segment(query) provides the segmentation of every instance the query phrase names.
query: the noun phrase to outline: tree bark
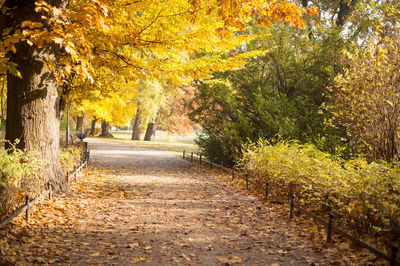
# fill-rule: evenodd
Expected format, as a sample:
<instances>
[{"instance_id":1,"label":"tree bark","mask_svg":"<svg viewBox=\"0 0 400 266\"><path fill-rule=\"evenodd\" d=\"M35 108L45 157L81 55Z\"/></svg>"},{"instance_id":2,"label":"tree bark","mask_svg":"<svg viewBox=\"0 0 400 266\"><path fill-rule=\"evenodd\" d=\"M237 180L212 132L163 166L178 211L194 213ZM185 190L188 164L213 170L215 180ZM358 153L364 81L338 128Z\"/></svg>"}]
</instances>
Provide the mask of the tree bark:
<instances>
[{"instance_id":1,"label":"tree bark","mask_svg":"<svg viewBox=\"0 0 400 266\"><path fill-rule=\"evenodd\" d=\"M82 112L80 117L78 114L77 118L76 129L77 132L82 133L83 133L83 127L84 117L84 113Z\"/></svg>"},{"instance_id":2,"label":"tree bark","mask_svg":"<svg viewBox=\"0 0 400 266\"><path fill-rule=\"evenodd\" d=\"M337 12L337 14L336 25L340 27L343 26L346 21L346 20L350 13L350 8L354 7L358 0L354 0L348 1L341 0L339 3L339 8Z\"/></svg>"},{"instance_id":3,"label":"tree bark","mask_svg":"<svg viewBox=\"0 0 400 266\"><path fill-rule=\"evenodd\" d=\"M98 119L95 117L94 116L91 124L91 128L89 134L90 136L94 136L95 134L96 121L97 123Z\"/></svg>"},{"instance_id":4,"label":"tree bark","mask_svg":"<svg viewBox=\"0 0 400 266\"><path fill-rule=\"evenodd\" d=\"M4 78L2 85L1 92L0 96L1 100L0 106L1 110L1 125L5 125L5 114L4 97L4 89L6 81Z\"/></svg>"},{"instance_id":5,"label":"tree bark","mask_svg":"<svg viewBox=\"0 0 400 266\"><path fill-rule=\"evenodd\" d=\"M157 113L157 116L154 122L152 122L148 123L147 129L146 132L144 139L144 141L154 141L155 139L155 135L158 123L159 113Z\"/></svg>"},{"instance_id":6,"label":"tree bark","mask_svg":"<svg viewBox=\"0 0 400 266\"><path fill-rule=\"evenodd\" d=\"M133 129L132 136L131 140L140 140L141 123L140 114L140 108L138 105L137 111L135 117L135 119Z\"/></svg>"},{"instance_id":7,"label":"tree bark","mask_svg":"<svg viewBox=\"0 0 400 266\"><path fill-rule=\"evenodd\" d=\"M114 136L109 132L110 126L111 125L107 122L103 121L101 125L102 132L100 136L101 137L111 138Z\"/></svg>"},{"instance_id":8,"label":"tree bark","mask_svg":"<svg viewBox=\"0 0 400 266\"><path fill-rule=\"evenodd\" d=\"M156 130L157 124L153 122L149 122L151 123L148 123L147 129L145 134L144 141L154 141L155 132Z\"/></svg>"},{"instance_id":9,"label":"tree bark","mask_svg":"<svg viewBox=\"0 0 400 266\"><path fill-rule=\"evenodd\" d=\"M59 46L54 44L46 44L42 47L31 46L24 42L15 44L16 53L9 52L6 56L13 62L17 64L17 68L22 75L22 79L7 72L7 104L6 139L13 143L18 139L17 148L38 152L42 163L42 172L41 184L44 188L50 183L55 192L71 192L62 171L59 158L59 124L60 120L59 105L59 85L51 69L45 66L44 62L58 62L60 51ZM6 0L3 6L9 8L10 15L1 15L0 32L6 27L15 27L25 20L41 21L40 14L34 11L36 1L24 0L16 1ZM65 7L67 1L61 0L48 1L55 7ZM5 147L11 147L8 143Z\"/></svg>"}]
</instances>

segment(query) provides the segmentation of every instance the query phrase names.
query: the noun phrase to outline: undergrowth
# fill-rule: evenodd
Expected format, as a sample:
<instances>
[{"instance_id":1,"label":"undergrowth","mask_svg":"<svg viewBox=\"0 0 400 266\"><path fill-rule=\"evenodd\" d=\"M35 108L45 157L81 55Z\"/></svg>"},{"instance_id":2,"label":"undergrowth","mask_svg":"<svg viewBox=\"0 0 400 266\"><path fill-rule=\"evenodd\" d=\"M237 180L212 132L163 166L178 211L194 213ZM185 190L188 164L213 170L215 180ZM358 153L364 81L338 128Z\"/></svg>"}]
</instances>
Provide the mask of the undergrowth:
<instances>
[{"instance_id":1,"label":"undergrowth","mask_svg":"<svg viewBox=\"0 0 400 266\"><path fill-rule=\"evenodd\" d=\"M320 151L312 145L303 145L293 142L282 142L272 145L265 141L261 141L257 143L250 143L245 146L243 157L239 159L238 166L249 172L256 181L263 184L268 180L273 190L282 196L287 197L294 194L298 204L324 217L330 212L335 213L335 222L357 233L362 239L374 240L375 244L383 245L387 250L393 241L398 241L400 234L400 165L396 163L376 162L369 163L363 157L347 161Z\"/></svg>"},{"instance_id":2,"label":"undergrowth","mask_svg":"<svg viewBox=\"0 0 400 266\"><path fill-rule=\"evenodd\" d=\"M28 152L16 148L15 144L11 144L11 148L6 149L4 148L0 148L0 217L4 216L12 210L16 206L23 202L26 195L33 197L37 196L39 193L41 172L40 167L40 161L36 153Z\"/></svg>"},{"instance_id":3,"label":"undergrowth","mask_svg":"<svg viewBox=\"0 0 400 266\"><path fill-rule=\"evenodd\" d=\"M41 181L41 163L36 153L24 151L16 148L15 144L12 144L10 149L0 148L0 221L15 209L25 202L25 196L29 195L31 199L39 195L40 195ZM82 148L76 147L72 147L60 151L60 161L64 172L72 171L74 167L80 164L82 153Z\"/></svg>"},{"instance_id":4,"label":"undergrowth","mask_svg":"<svg viewBox=\"0 0 400 266\"><path fill-rule=\"evenodd\" d=\"M66 149L61 149L60 152L60 161L64 172L69 172L73 170L75 166L79 166L81 159L83 151L83 148L75 146L71 146L70 148Z\"/></svg>"}]
</instances>

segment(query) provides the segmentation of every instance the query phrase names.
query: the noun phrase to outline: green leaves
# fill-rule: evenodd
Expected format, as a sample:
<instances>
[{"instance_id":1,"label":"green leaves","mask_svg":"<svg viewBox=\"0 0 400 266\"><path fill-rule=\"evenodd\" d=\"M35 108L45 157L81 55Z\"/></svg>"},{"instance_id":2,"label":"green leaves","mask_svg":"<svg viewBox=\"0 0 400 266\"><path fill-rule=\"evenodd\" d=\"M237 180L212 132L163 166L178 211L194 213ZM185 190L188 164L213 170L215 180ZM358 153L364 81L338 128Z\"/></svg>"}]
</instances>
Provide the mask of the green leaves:
<instances>
[{"instance_id":1,"label":"green leaves","mask_svg":"<svg viewBox=\"0 0 400 266\"><path fill-rule=\"evenodd\" d=\"M12 208L23 200L25 195L36 195L39 187L39 182L41 162L37 158L36 154L17 149L13 144L10 149L1 148L0 153L0 216L4 215Z\"/></svg>"}]
</instances>

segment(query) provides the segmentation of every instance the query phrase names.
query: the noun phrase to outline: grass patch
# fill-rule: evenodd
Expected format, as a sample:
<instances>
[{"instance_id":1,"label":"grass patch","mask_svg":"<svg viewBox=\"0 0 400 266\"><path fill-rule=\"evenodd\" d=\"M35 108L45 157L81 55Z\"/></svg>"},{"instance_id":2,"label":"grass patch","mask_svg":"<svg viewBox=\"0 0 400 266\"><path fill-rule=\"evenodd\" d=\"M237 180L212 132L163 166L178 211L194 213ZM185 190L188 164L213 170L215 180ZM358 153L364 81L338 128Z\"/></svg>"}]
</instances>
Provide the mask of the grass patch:
<instances>
[{"instance_id":1,"label":"grass patch","mask_svg":"<svg viewBox=\"0 0 400 266\"><path fill-rule=\"evenodd\" d=\"M182 154L183 149L184 150L188 153L193 152L199 152L199 147L195 144L176 142L178 141L172 142L167 142L155 141L157 142L149 141L137 141L129 140L121 138L96 138L99 139L103 139L103 140L116 142L128 144L133 146L151 148L168 151L173 152L177 154Z\"/></svg>"}]
</instances>

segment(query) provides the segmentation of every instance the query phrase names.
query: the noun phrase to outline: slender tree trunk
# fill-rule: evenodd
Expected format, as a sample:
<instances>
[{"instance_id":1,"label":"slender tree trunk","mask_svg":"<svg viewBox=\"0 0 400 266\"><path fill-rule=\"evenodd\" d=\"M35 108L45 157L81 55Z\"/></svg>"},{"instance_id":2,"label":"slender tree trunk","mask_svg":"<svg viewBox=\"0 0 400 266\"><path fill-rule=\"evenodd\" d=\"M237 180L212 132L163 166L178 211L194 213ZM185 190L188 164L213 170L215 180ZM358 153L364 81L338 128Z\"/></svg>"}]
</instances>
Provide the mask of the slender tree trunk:
<instances>
[{"instance_id":1,"label":"slender tree trunk","mask_svg":"<svg viewBox=\"0 0 400 266\"><path fill-rule=\"evenodd\" d=\"M111 138L114 136L109 132L110 128L110 124L107 122L103 121L101 125L102 132L100 136L101 137Z\"/></svg>"},{"instance_id":2,"label":"slender tree trunk","mask_svg":"<svg viewBox=\"0 0 400 266\"><path fill-rule=\"evenodd\" d=\"M96 121L97 123L98 119L95 117L94 116L91 124L91 128L89 134L90 136L94 136L95 134Z\"/></svg>"},{"instance_id":3,"label":"slender tree trunk","mask_svg":"<svg viewBox=\"0 0 400 266\"><path fill-rule=\"evenodd\" d=\"M149 123L148 124L147 129L145 134L144 141L154 141L154 138L157 125L155 122L151 122Z\"/></svg>"},{"instance_id":4,"label":"slender tree trunk","mask_svg":"<svg viewBox=\"0 0 400 266\"><path fill-rule=\"evenodd\" d=\"M4 78L3 81L1 91L1 96L0 94L1 100L0 106L1 110L1 125L4 125L5 123L5 119L3 118L5 118L4 114L5 109L4 102L4 89L6 81Z\"/></svg>"},{"instance_id":5,"label":"slender tree trunk","mask_svg":"<svg viewBox=\"0 0 400 266\"><path fill-rule=\"evenodd\" d=\"M355 0L347 1L341 0L339 4L339 9L337 13L336 25L340 27L343 26L346 21L346 20L350 13L350 9L356 5L358 1L359 0Z\"/></svg>"},{"instance_id":6,"label":"slender tree trunk","mask_svg":"<svg viewBox=\"0 0 400 266\"><path fill-rule=\"evenodd\" d=\"M84 117L84 113L82 112L80 117L78 114L77 118L76 129L77 132L82 133L83 133L83 127Z\"/></svg>"},{"instance_id":7,"label":"slender tree trunk","mask_svg":"<svg viewBox=\"0 0 400 266\"><path fill-rule=\"evenodd\" d=\"M17 147L29 151L38 151L42 164L42 187L51 184L55 192L70 192L69 188L62 171L59 159L59 85L51 69L45 66L45 62L58 62L60 51L59 46L54 44L46 44L42 47L30 46L24 42L15 44L16 53L9 52L6 56L19 66L17 68L22 75L22 79L7 72L7 104L6 139L12 142L19 140ZM47 23L40 18L41 14L34 11L36 1L26 0L13 1L6 0L3 6L8 8L9 15L3 15L0 24L0 32L6 27L13 27L25 20L41 21ZM47 0L55 7L65 7L68 1L64 0Z\"/></svg>"},{"instance_id":8,"label":"slender tree trunk","mask_svg":"<svg viewBox=\"0 0 400 266\"><path fill-rule=\"evenodd\" d=\"M157 127L159 115L159 113L157 113L157 116L154 122L152 122L148 123L147 129L146 132L144 139L146 141L154 141L155 139L155 134Z\"/></svg>"},{"instance_id":9,"label":"slender tree trunk","mask_svg":"<svg viewBox=\"0 0 400 266\"><path fill-rule=\"evenodd\" d=\"M77 132L81 133L83 125L83 117L81 116L77 116L76 119L76 130L75 128L76 132Z\"/></svg>"},{"instance_id":10,"label":"slender tree trunk","mask_svg":"<svg viewBox=\"0 0 400 266\"><path fill-rule=\"evenodd\" d=\"M140 140L141 123L140 114L140 108L138 105L137 111L135 117L135 119L133 129L132 136L131 140Z\"/></svg>"}]
</instances>

